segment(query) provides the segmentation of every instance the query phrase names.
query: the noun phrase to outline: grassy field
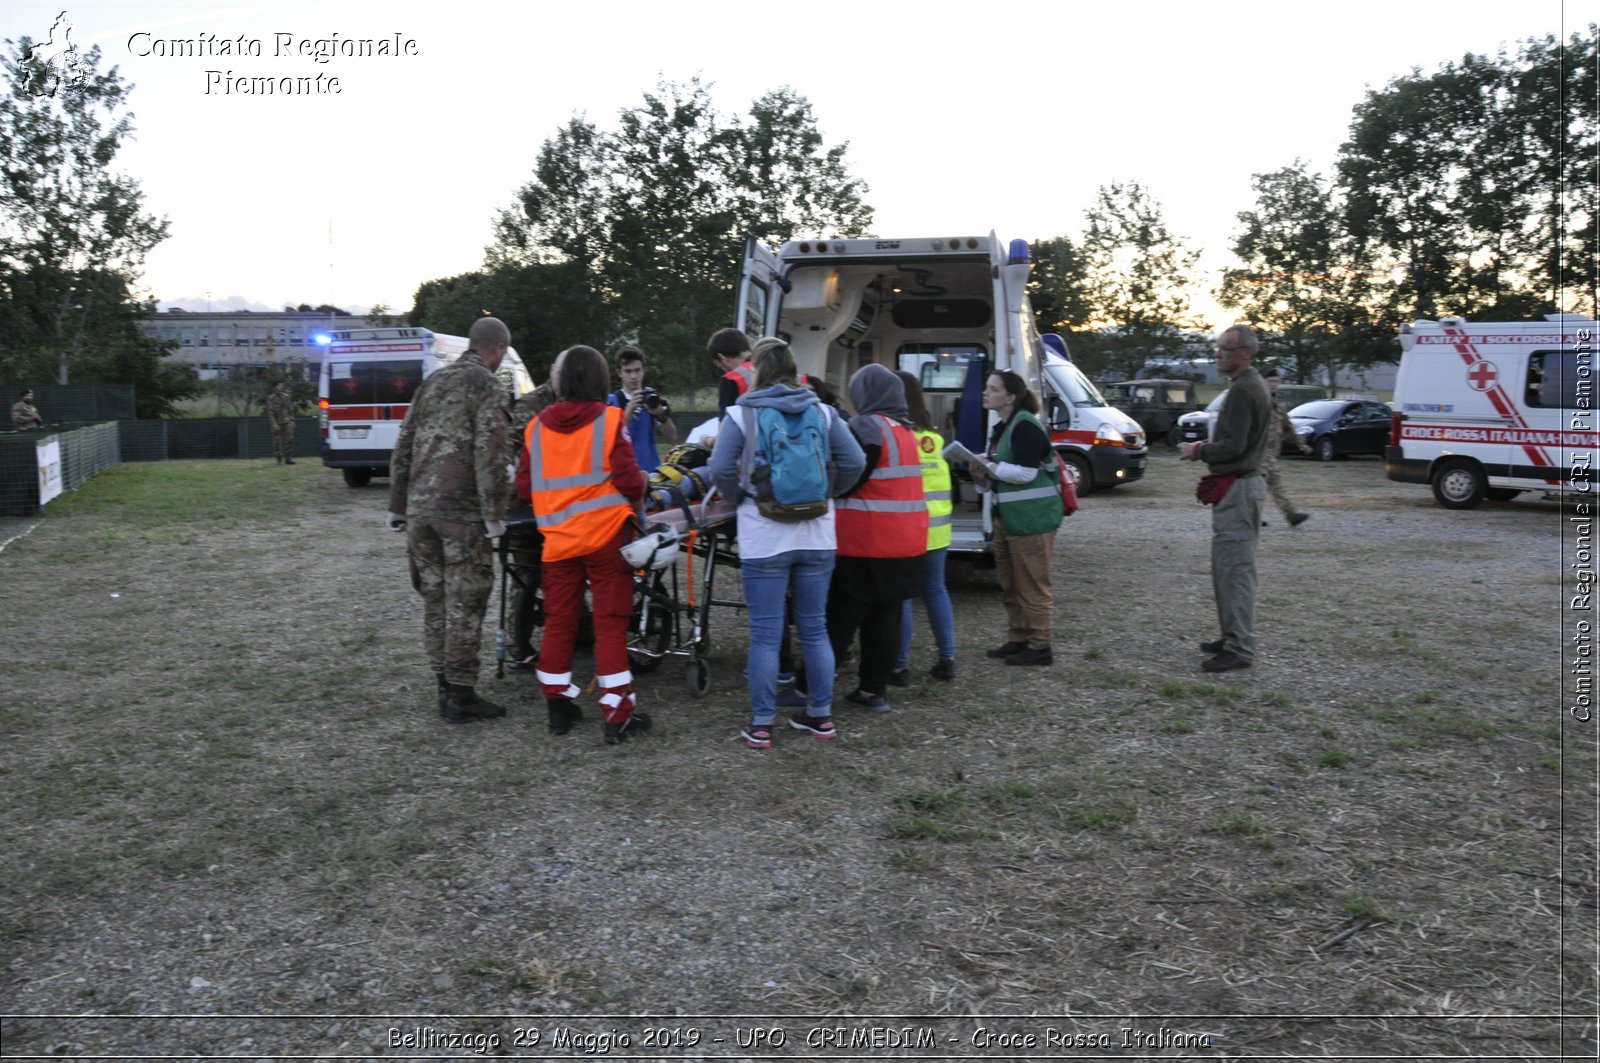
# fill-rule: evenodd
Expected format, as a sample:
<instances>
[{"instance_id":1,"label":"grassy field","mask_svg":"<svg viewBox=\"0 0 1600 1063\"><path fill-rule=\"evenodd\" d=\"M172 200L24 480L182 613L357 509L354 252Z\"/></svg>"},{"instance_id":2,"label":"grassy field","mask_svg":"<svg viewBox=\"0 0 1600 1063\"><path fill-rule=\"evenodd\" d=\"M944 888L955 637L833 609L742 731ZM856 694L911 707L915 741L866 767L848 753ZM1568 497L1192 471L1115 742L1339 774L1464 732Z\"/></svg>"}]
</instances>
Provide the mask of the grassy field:
<instances>
[{"instance_id":1,"label":"grassy field","mask_svg":"<svg viewBox=\"0 0 1600 1063\"><path fill-rule=\"evenodd\" d=\"M1145 482L1088 495L1057 541L1055 668L1009 669L981 657L1004 633L997 589L982 577L956 588L960 674L952 685L930 680L925 636L891 715L840 714L841 738L826 744L786 731L765 754L741 746L743 615L714 613L711 696L689 699L676 661L640 682L658 731L620 749L603 747L594 718L562 740L547 736L530 676L485 674L483 692L514 707L509 719L453 728L438 720L400 537L383 532L384 489L353 491L315 463L171 462L117 467L49 506L44 524L0 553L8 694L1 707L0 1004L6 1053L385 1055L385 1030L418 1016L464 1016L460 1027L510 1041L532 1022L642 1030L621 1015L767 1015L805 1053L801 1030L909 1015L979 1055L1175 1055L1186 1036L1213 1038L1206 1055L1546 1056L1594 1051L1595 731L1563 713L1560 639L1566 577L1558 506L1530 498L1460 514L1436 508L1426 490L1387 482L1379 459L1285 463L1291 489L1314 519L1291 533L1275 519L1261 541L1263 656L1250 672L1205 676L1193 644L1213 636L1207 515L1190 497L1194 471L1157 447ZM976 1026L1017 1036L1072 1030L1091 1047L1005 1052L974 1042ZM1156 1038L1124 1045L1126 1027Z\"/></svg>"}]
</instances>

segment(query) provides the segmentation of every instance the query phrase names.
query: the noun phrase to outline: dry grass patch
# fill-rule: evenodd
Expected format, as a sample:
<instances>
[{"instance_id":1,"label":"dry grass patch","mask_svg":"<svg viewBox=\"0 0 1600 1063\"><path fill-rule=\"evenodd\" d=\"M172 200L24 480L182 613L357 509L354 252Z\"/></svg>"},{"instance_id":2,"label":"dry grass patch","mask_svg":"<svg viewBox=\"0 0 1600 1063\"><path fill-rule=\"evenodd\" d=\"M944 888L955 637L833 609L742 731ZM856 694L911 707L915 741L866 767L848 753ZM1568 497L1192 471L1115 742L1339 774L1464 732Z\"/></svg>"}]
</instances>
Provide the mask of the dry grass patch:
<instances>
[{"instance_id":1,"label":"dry grass patch","mask_svg":"<svg viewBox=\"0 0 1600 1063\"><path fill-rule=\"evenodd\" d=\"M438 721L399 538L382 531L383 491L350 491L326 469L221 461L121 467L53 505L45 524L0 554L0 597L17 674L0 716L0 876L0 967L9 1014L477 1014L905 1012L941 1017L1106 1014L1237 1016L1206 1021L1224 1054L1553 1055L1593 1036L1558 1019L1594 997L1592 948L1569 928L1593 922L1594 736L1558 716L1552 508L1532 501L1448 515L1418 491L1382 480L1381 462L1286 463L1290 490L1315 519L1262 533L1258 666L1230 677L1205 677L1195 643L1212 635L1207 514L1189 498L1193 472L1158 450L1146 482L1092 495L1061 532L1056 563L1056 666L1010 670L981 656L1004 629L997 591L982 580L957 588L958 676L952 684L918 680L882 718L839 708L840 737L825 743L783 728L768 752L742 747L744 616L714 613L710 696L687 699L678 661L640 680L656 732L607 750L593 717L560 741L546 735L529 675L483 681L513 712L505 721L455 728ZM8 1019L6 1050L37 1053L74 1041L100 1054L378 1055L379 1028L204 1021L95 1030L73 1020ZM1459 557L1498 558L1491 583ZM920 630L912 669L932 663Z\"/></svg>"}]
</instances>

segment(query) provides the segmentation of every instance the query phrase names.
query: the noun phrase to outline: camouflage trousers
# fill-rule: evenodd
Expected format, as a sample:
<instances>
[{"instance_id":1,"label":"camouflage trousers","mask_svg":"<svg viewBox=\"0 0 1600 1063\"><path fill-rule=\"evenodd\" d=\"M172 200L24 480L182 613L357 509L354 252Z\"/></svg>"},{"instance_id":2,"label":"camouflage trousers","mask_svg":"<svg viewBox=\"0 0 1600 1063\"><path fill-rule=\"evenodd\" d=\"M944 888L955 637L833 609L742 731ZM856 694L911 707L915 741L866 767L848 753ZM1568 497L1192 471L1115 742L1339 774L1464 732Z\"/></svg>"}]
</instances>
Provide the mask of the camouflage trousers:
<instances>
[{"instance_id":1,"label":"camouflage trousers","mask_svg":"<svg viewBox=\"0 0 1600 1063\"><path fill-rule=\"evenodd\" d=\"M1266 483L1267 490L1274 503L1286 519L1293 517L1298 511L1282 485L1279 467L1279 456L1269 447L1263 459L1260 471Z\"/></svg>"},{"instance_id":2,"label":"camouflage trousers","mask_svg":"<svg viewBox=\"0 0 1600 1063\"><path fill-rule=\"evenodd\" d=\"M412 582L424 602L424 644L431 666L453 685L477 687L483 620L493 587L493 549L480 522L438 518L412 518L408 520L407 539Z\"/></svg>"},{"instance_id":3,"label":"camouflage trousers","mask_svg":"<svg viewBox=\"0 0 1600 1063\"><path fill-rule=\"evenodd\" d=\"M271 431L275 458L281 460L293 457L294 439L294 427L292 423L281 427L273 424Z\"/></svg>"}]
</instances>

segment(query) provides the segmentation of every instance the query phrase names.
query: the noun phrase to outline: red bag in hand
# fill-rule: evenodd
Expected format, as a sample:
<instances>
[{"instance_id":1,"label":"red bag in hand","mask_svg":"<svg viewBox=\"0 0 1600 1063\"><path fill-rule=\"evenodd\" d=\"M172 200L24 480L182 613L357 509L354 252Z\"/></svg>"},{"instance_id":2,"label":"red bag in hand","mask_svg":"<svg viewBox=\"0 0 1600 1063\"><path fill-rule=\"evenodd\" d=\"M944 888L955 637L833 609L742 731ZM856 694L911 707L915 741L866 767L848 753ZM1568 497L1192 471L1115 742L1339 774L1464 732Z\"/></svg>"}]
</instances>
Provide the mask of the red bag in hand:
<instances>
[{"instance_id":1,"label":"red bag in hand","mask_svg":"<svg viewBox=\"0 0 1600 1063\"><path fill-rule=\"evenodd\" d=\"M1078 511L1079 505L1074 472L1074 467L1063 462L1061 470L1061 491L1063 516L1070 516Z\"/></svg>"}]
</instances>

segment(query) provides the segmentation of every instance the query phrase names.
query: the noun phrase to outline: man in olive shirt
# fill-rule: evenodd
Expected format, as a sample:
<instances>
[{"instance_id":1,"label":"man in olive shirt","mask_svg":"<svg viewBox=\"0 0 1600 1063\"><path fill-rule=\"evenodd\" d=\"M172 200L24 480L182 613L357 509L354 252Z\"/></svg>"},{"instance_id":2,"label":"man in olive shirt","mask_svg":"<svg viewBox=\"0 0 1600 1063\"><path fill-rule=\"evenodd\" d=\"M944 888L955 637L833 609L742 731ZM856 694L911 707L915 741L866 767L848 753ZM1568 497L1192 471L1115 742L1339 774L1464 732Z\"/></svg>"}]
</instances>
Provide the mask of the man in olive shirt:
<instances>
[{"instance_id":1,"label":"man in olive shirt","mask_svg":"<svg viewBox=\"0 0 1600 1063\"><path fill-rule=\"evenodd\" d=\"M1235 480L1213 509L1212 576L1222 638L1201 643L1200 650L1211 655L1201 666L1210 673L1251 667L1255 654L1254 609L1257 586L1255 558L1266 494L1262 473L1272 408L1266 384L1252 364L1260 343L1252 328L1239 323L1222 332L1216 350L1217 369L1232 380L1218 417L1214 437L1210 442L1180 444L1180 459L1204 461L1213 475L1233 475Z\"/></svg>"}]
</instances>

